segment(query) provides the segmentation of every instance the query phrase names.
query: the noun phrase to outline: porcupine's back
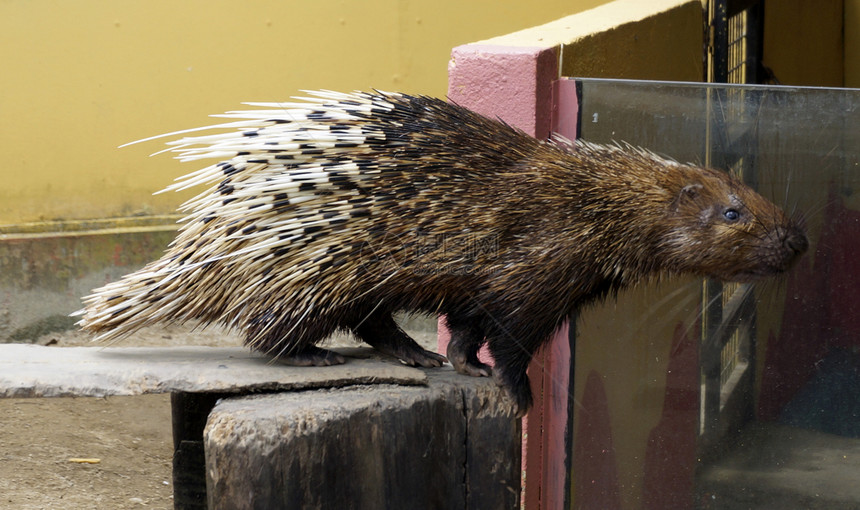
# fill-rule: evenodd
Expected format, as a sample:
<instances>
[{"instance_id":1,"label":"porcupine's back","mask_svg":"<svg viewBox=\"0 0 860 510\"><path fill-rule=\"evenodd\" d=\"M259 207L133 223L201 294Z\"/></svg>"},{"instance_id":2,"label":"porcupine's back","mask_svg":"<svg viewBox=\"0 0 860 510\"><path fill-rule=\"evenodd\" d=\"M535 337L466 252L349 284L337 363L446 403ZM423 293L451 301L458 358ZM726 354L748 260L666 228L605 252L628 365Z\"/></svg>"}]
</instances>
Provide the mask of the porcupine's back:
<instances>
[{"instance_id":1,"label":"porcupine's back","mask_svg":"<svg viewBox=\"0 0 860 510\"><path fill-rule=\"evenodd\" d=\"M331 310L344 309L366 297L376 305L381 298L393 307L434 311L447 297L449 302L460 299L457 289L442 290L447 279L467 277L481 261L473 259L473 250L493 250L498 240L499 220L509 205L502 189L494 194L486 183L515 168L517 161L543 147L539 142L517 131L440 100L394 94L357 94L317 93L305 102L285 104L252 104L266 109L224 114L234 121L212 127L234 128L229 132L183 139L169 143L183 161L216 158L222 161L183 177L167 191L208 184L209 188L182 206L185 216L178 236L161 259L87 296L81 326L111 340L158 321L181 322L192 318L247 329L251 320L296 324L295 336ZM423 290L411 284L417 275L432 286Z\"/></svg>"}]
</instances>

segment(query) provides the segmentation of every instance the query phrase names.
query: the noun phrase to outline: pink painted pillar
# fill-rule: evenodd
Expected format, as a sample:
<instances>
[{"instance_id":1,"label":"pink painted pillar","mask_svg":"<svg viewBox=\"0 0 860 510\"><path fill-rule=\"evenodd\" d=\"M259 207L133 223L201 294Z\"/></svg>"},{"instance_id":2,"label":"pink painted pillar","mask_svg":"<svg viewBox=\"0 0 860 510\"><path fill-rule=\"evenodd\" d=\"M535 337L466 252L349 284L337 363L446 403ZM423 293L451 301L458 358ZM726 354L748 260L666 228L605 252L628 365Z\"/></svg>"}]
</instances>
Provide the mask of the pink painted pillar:
<instances>
[{"instance_id":1,"label":"pink painted pillar","mask_svg":"<svg viewBox=\"0 0 860 510\"><path fill-rule=\"evenodd\" d=\"M496 117L540 139L546 139L554 128L573 140L575 136L575 122L553 123L554 94L560 98L563 108L570 107L563 102L572 100L575 108L576 99L573 81L556 82L559 73L557 48L535 48L468 45L454 48L449 66L448 98L452 101L489 117ZM528 371L536 403L523 422L523 465L526 475L524 501L526 510L563 508L566 496L570 489L567 483L566 457L571 454L565 440L568 423L571 364L571 345L568 326L564 325L556 333L552 341L536 354ZM450 337L443 319L439 319L439 351L445 353ZM489 362L487 352L482 352L482 359Z\"/></svg>"},{"instance_id":2,"label":"pink painted pillar","mask_svg":"<svg viewBox=\"0 0 860 510\"><path fill-rule=\"evenodd\" d=\"M556 48L507 47L479 45L465 45L453 49L449 66L448 99L488 117L496 117L540 139L547 138L551 130L552 84L558 77L558 57Z\"/></svg>"}]
</instances>

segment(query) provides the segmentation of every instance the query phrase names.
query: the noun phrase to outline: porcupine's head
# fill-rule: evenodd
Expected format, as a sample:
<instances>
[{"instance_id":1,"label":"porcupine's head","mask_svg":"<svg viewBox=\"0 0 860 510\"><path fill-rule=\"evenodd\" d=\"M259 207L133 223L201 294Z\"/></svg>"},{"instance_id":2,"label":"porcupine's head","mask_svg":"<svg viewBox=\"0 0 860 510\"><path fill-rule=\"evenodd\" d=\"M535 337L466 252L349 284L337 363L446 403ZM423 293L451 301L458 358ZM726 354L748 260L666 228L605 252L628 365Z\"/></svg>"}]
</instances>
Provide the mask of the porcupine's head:
<instances>
[{"instance_id":1,"label":"porcupine's head","mask_svg":"<svg viewBox=\"0 0 860 510\"><path fill-rule=\"evenodd\" d=\"M735 178L723 172L680 164L667 185L675 195L666 212L669 228L663 240L664 253L670 263L680 270L727 281L745 282L784 273L808 248L807 237L798 222L787 217L781 209Z\"/></svg>"}]
</instances>

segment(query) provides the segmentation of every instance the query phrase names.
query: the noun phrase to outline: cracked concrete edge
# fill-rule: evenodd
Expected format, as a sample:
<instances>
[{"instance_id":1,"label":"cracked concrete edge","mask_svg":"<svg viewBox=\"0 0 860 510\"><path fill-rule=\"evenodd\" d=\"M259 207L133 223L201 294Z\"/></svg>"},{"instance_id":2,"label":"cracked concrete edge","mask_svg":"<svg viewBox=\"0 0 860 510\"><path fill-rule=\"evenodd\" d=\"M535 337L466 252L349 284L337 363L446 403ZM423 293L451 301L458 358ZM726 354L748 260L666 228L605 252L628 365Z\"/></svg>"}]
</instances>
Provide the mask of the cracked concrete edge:
<instances>
[{"instance_id":1,"label":"cracked concrete edge","mask_svg":"<svg viewBox=\"0 0 860 510\"><path fill-rule=\"evenodd\" d=\"M328 367L295 367L272 363L270 359L243 348L189 347L48 347L25 344L2 344L0 348L0 398L91 396L95 397L172 392L207 392L240 393L297 390L372 384L424 385L428 382L425 373L367 348L338 349L347 357L347 363Z\"/></svg>"}]
</instances>

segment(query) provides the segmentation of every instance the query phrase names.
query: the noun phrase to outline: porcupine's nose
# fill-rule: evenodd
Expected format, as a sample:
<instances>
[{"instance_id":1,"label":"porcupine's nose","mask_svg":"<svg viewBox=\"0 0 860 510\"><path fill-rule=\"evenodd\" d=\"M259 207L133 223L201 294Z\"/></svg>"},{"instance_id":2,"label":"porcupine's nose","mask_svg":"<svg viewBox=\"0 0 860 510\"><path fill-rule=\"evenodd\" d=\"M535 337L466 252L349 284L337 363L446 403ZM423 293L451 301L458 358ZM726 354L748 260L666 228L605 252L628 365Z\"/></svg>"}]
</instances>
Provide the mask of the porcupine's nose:
<instances>
[{"instance_id":1,"label":"porcupine's nose","mask_svg":"<svg viewBox=\"0 0 860 510\"><path fill-rule=\"evenodd\" d=\"M808 248L808 240L804 232L796 227L789 230L783 241L784 246L791 254L792 258L796 257L804 253Z\"/></svg>"}]
</instances>

